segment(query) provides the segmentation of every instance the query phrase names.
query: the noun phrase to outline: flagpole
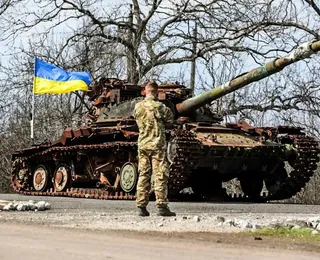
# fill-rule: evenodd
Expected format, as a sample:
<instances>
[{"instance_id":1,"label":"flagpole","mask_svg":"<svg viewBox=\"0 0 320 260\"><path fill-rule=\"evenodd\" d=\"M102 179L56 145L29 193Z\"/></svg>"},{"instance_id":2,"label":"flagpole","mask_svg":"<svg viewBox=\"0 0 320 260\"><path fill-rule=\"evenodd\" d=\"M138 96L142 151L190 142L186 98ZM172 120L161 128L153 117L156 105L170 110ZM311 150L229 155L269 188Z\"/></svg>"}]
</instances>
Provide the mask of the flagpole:
<instances>
[{"instance_id":1,"label":"flagpole","mask_svg":"<svg viewBox=\"0 0 320 260\"><path fill-rule=\"evenodd\" d=\"M31 139L33 145L34 143L34 122L35 106L35 95L33 90L32 99L32 106L31 121L30 120L31 128Z\"/></svg>"},{"instance_id":2,"label":"flagpole","mask_svg":"<svg viewBox=\"0 0 320 260\"><path fill-rule=\"evenodd\" d=\"M30 129L31 127L30 131L31 139L32 144L34 144L34 121L35 115L34 117L35 113L35 95L34 90L35 80L33 77L32 97L32 109L31 114ZM34 74L35 76L36 66L36 58L35 56L34 65Z\"/></svg>"}]
</instances>

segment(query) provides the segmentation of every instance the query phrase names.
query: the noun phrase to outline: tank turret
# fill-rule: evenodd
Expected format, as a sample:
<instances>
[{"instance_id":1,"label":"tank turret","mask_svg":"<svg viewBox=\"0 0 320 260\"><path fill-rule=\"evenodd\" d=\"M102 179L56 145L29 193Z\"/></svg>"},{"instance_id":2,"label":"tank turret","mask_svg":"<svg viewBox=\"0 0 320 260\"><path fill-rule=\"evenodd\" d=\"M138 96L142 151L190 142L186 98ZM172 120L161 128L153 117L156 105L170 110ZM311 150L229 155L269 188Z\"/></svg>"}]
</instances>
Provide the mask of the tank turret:
<instances>
[{"instance_id":1,"label":"tank turret","mask_svg":"<svg viewBox=\"0 0 320 260\"><path fill-rule=\"evenodd\" d=\"M221 121L221 116L210 111L206 106L212 102L229 93L246 86L253 82L258 81L280 71L287 66L298 61L309 57L320 50L320 41L314 42L307 42L299 46L291 53L283 57L278 58L239 76L220 86L192 98L192 92L190 88L187 88L177 82L159 85L159 90L158 99L171 108L175 115L176 119L181 116L186 116L194 121L208 121L217 122ZM123 80L102 78L94 84L87 94L93 102L92 110L87 114L91 122L97 124L105 124L112 121L121 120L127 117L129 119L136 103L140 101L144 96L144 84L140 85L136 84L131 84ZM201 111L197 110L201 107Z\"/></svg>"}]
</instances>

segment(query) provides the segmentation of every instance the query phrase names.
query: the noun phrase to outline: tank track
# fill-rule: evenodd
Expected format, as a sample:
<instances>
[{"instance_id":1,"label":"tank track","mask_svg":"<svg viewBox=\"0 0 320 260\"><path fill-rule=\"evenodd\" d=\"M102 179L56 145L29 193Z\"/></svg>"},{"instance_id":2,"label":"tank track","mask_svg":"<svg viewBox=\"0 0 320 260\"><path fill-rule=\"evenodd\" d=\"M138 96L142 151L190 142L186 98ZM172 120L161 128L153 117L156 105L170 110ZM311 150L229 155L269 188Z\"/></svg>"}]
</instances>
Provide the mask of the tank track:
<instances>
[{"instance_id":1,"label":"tank track","mask_svg":"<svg viewBox=\"0 0 320 260\"><path fill-rule=\"evenodd\" d=\"M53 189L43 192L34 191L31 182L32 174L28 165L30 160L36 158L42 158L41 163L42 164L48 160L52 159L53 153L60 152L58 153L70 154L80 150L98 150L100 151L110 149L110 150L122 147L131 147L132 149L136 149L136 142L111 142L113 143L108 143L92 145L77 145L61 147L51 147L46 150L32 154L32 156L25 157L21 157L13 163L11 175L11 185L15 192L25 195L40 196L58 196L84 198L105 199L116 199L133 200L136 198L134 193L130 193L106 191L100 188L71 188L61 192L52 191ZM180 190L184 188L189 178L191 171L188 166L195 164L197 159L197 152L200 148L198 143L190 132L181 130L169 132L177 141L177 150L178 152L174 158L174 163L170 165L170 177L168 187L170 193L170 197L178 194ZM21 181L21 184L17 183L16 178L17 174L21 169L24 171L24 175Z\"/></svg>"},{"instance_id":2,"label":"tank track","mask_svg":"<svg viewBox=\"0 0 320 260\"><path fill-rule=\"evenodd\" d=\"M190 179L191 175L191 170L196 164L199 158L200 154L200 142L195 139L194 135L189 131L180 129L177 131L171 132L171 136L175 139L177 147L176 150L177 151L173 159L173 163L170 166L170 173L168 187L172 195L178 195L181 190L186 187Z\"/></svg>"},{"instance_id":3,"label":"tank track","mask_svg":"<svg viewBox=\"0 0 320 260\"><path fill-rule=\"evenodd\" d=\"M100 151L109 149L110 150L117 149L121 147L128 147L133 149L137 146L135 142L113 142L109 143L90 145L78 145L62 147L52 147L46 150L41 152L35 153L31 156L25 157L21 157L14 162L12 168L11 181L11 185L15 192L25 195L38 196L54 196L73 197L80 198L103 199L112 199L135 200L135 195L130 193L120 192L114 192L96 188L70 188L65 191L61 192L55 192L52 188L48 191L44 192L40 192L34 191L31 182L32 174L30 171L30 167L28 167L28 161L34 158L38 157L43 159L42 164L46 161L51 158L54 152L59 152L65 154L70 154L75 152L79 150L91 150ZM24 166L23 171L26 173L21 184L17 186L16 176L15 172L21 170L21 166Z\"/></svg>"},{"instance_id":4,"label":"tank track","mask_svg":"<svg viewBox=\"0 0 320 260\"><path fill-rule=\"evenodd\" d=\"M291 140L297 151L297 157L293 166L293 170L289 173L286 181L284 182L276 193L272 194L263 193L259 198L255 198L254 202L263 202L284 200L290 198L298 193L303 189L315 172L317 168L317 162L319 162L319 153L320 155L319 143L315 139L301 132L298 134L291 134L289 133L283 136L278 138L280 141L285 140ZM230 194L227 200L230 201L244 202L248 202L253 201L249 198L248 198L241 194Z\"/></svg>"}]
</instances>

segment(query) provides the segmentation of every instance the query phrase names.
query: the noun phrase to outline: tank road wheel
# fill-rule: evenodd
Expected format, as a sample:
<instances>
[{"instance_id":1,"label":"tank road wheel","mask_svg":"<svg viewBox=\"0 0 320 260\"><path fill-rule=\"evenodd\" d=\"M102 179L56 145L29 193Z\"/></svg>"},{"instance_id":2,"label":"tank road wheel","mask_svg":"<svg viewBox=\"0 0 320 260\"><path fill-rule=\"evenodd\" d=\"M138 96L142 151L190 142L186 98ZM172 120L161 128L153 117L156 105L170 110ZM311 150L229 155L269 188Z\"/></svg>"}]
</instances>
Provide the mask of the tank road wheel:
<instances>
[{"instance_id":1,"label":"tank road wheel","mask_svg":"<svg viewBox=\"0 0 320 260\"><path fill-rule=\"evenodd\" d=\"M174 139L172 139L168 142L167 147L167 158L170 164L172 164L177 153L177 147L176 140Z\"/></svg>"},{"instance_id":2,"label":"tank road wheel","mask_svg":"<svg viewBox=\"0 0 320 260\"><path fill-rule=\"evenodd\" d=\"M33 186L36 191L41 192L42 192L47 189L48 185L50 172L49 171L48 167L47 167L43 165L39 165L35 170L33 174Z\"/></svg>"},{"instance_id":3,"label":"tank road wheel","mask_svg":"<svg viewBox=\"0 0 320 260\"><path fill-rule=\"evenodd\" d=\"M195 195L199 196L209 201L219 200L223 200L226 196L225 188L224 190L222 187L222 181L219 175L219 173L211 169L207 169L199 168L192 172L192 178L191 187Z\"/></svg>"},{"instance_id":4,"label":"tank road wheel","mask_svg":"<svg viewBox=\"0 0 320 260\"><path fill-rule=\"evenodd\" d=\"M239 179L240 181L241 188L244 194L250 198L255 199L259 199L261 191L262 191L263 187L263 180L262 178L254 177L247 177Z\"/></svg>"},{"instance_id":5,"label":"tank road wheel","mask_svg":"<svg viewBox=\"0 0 320 260\"><path fill-rule=\"evenodd\" d=\"M280 164L282 165L279 165L270 177L269 176L264 180L265 182L266 189L272 194L276 193L281 187L281 185L285 182L288 177L287 171L286 170L284 164Z\"/></svg>"},{"instance_id":6,"label":"tank road wheel","mask_svg":"<svg viewBox=\"0 0 320 260\"><path fill-rule=\"evenodd\" d=\"M123 191L128 192L128 193L134 190L135 189L138 177L138 173L136 165L130 162L126 162L122 167L120 171L120 185Z\"/></svg>"},{"instance_id":7,"label":"tank road wheel","mask_svg":"<svg viewBox=\"0 0 320 260\"><path fill-rule=\"evenodd\" d=\"M11 174L11 185L15 191L26 190L30 189L29 188L30 182L30 176L31 172L29 167L28 167L27 163L24 159L20 158L16 159L15 159L12 165Z\"/></svg>"},{"instance_id":8,"label":"tank road wheel","mask_svg":"<svg viewBox=\"0 0 320 260\"><path fill-rule=\"evenodd\" d=\"M69 167L65 164L60 164L56 169L55 174L54 172L53 182L55 190L55 191L59 192L64 191L70 186L71 182L71 172Z\"/></svg>"}]
</instances>

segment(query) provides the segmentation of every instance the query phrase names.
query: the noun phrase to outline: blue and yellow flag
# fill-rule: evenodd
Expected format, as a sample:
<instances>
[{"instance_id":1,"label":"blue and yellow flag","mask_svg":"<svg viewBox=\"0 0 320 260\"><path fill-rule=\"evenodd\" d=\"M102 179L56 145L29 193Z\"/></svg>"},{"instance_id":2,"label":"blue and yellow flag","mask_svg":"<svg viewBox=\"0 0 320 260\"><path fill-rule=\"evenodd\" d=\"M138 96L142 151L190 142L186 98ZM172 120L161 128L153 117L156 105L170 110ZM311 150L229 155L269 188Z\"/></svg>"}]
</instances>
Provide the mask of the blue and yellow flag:
<instances>
[{"instance_id":1,"label":"blue and yellow flag","mask_svg":"<svg viewBox=\"0 0 320 260\"><path fill-rule=\"evenodd\" d=\"M86 91L91 82L90 75L88 72L69 72L64 70L59 67L52 64L47 63L35 57L34 81L33 84L33 92L36 94L62 94L78 90Z\"/></svg>"}]
</instances>

